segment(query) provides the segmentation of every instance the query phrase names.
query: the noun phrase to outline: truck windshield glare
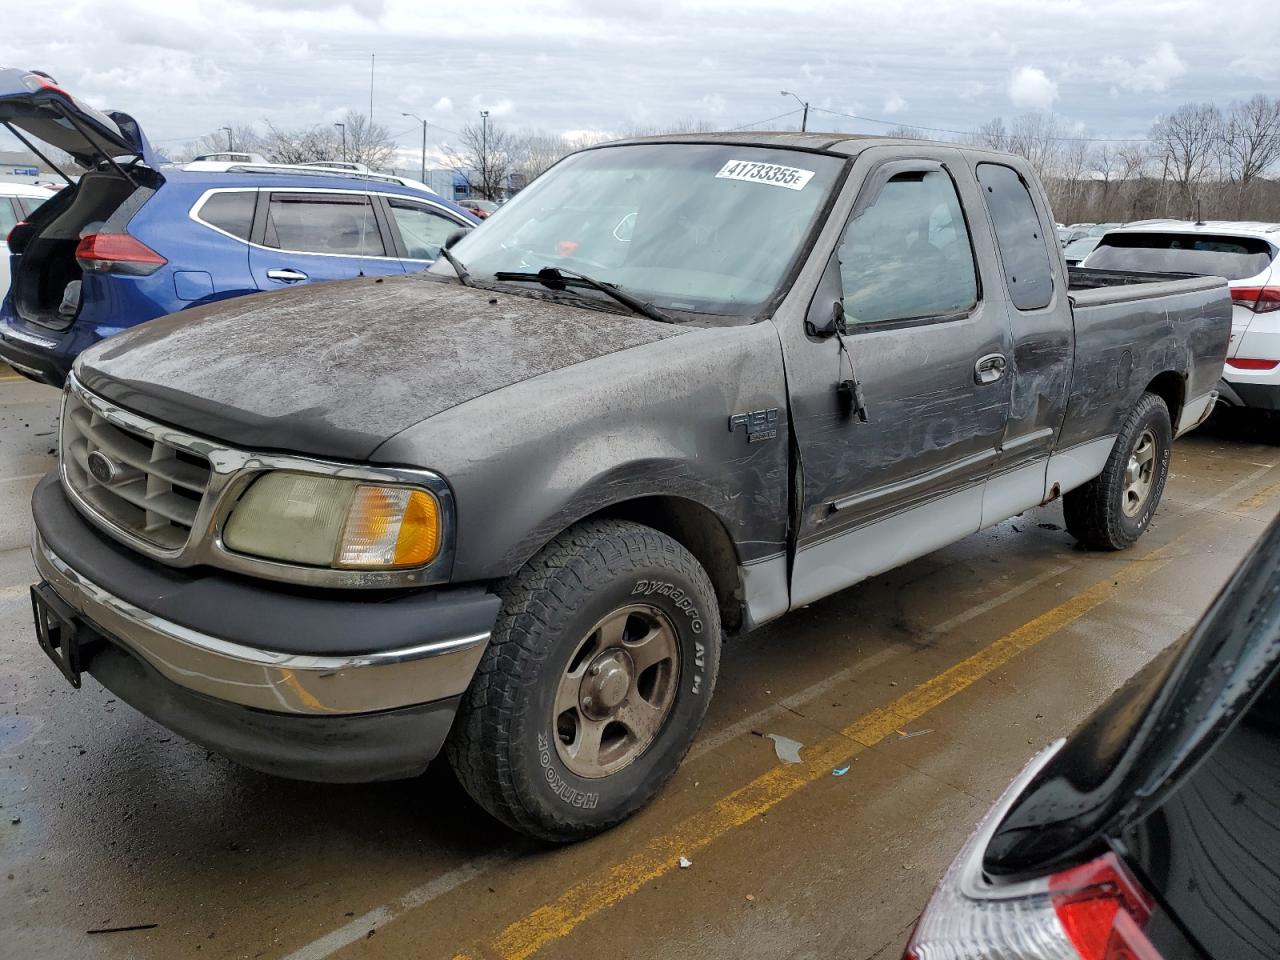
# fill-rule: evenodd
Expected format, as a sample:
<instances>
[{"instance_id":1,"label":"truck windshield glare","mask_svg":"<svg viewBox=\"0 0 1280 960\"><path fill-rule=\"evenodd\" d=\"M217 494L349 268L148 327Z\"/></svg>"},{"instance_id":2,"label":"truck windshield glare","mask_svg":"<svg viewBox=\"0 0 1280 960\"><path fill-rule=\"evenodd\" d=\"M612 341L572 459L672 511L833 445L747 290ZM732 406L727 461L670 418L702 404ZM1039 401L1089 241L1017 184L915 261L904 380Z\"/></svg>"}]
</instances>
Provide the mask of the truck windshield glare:
<instances>
[{"instance_id":1,"label":"truck windshield glare","mask_svg":"<svg viewBox=\"0 0 1280 960\"><path fill-rule=\"evenodd\" d=\"M695 144L596 148L568 158L516 196L486 223L484 229L466 237L451 250L474 278L483 282L500 272L534 272L545 267L572 269L618 286L664 310L736 316L757 315L774 296L809 234L843 164L838 158L786 150ZM451 274L447 263L433 272Z\"/></svg>"}]
</instances>

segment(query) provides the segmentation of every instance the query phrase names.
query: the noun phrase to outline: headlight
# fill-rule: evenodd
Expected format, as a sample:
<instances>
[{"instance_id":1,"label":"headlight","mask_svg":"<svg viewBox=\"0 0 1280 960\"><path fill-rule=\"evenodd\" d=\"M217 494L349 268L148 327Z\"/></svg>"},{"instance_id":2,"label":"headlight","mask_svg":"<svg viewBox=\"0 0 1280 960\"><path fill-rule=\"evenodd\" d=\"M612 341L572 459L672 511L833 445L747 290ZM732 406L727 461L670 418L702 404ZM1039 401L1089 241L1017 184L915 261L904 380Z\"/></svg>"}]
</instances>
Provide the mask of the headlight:
<instances>
[{"instance_id":1,"label":"headlight","mask_svg":"<svg viewBox=\"0 0 1280 960\"><path fill-rule=\"evenodd\" d=\"M255 481L235 506L223 531L223 544L234 552L308 566L371 570L419 567L431 561L441 551L442 521L439 500L429 491L413 487L381 484L310 474L279 471L265 474Z\"/></svg>"}]
</instances>

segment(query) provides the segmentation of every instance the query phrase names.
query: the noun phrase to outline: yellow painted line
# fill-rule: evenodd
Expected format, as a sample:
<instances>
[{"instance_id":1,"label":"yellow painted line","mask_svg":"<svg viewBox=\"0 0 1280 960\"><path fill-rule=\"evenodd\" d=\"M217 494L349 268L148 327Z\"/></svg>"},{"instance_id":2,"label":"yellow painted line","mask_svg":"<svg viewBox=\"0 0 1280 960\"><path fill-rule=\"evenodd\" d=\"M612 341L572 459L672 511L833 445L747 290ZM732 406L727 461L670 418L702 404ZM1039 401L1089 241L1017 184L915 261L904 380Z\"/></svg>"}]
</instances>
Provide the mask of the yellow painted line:
<instances>
[{"instance_id":1,"label":"yellow painted line","mask_svg":"<svg viewBox=\"0 0 1280 960\"><path fill-rule=\"evenodd\" d=\"M1265 488L1258 493L1241 501L1235 509L1240 512L1252 512L1266 506L1280 494L1280 483L1275 483Z\"/></svg>"},{"instance_id":2,"label":"yellow painted line","mask_svg":"<svg viewBox=\"0 0 1280 960\"><path fill-rule=\"evenodd\" d=\"M1121 572L1044 613L886 705L859 718L836 735L804 749L802 764L780 764L716 802L713 806L690 817L619 862L602 867L546 904L509 925L493 938L476 943L470 951L456 955L455 960L525 960L550 943L566 937L584 922L674 869L680 856L692 856L729 832L759 817L809 784L830 776L830 771L898 729L903 728L1093 610L1122 589L1141 581L1170 562L1180 537L1127 565Z\"/></svg>"}]
</instances>

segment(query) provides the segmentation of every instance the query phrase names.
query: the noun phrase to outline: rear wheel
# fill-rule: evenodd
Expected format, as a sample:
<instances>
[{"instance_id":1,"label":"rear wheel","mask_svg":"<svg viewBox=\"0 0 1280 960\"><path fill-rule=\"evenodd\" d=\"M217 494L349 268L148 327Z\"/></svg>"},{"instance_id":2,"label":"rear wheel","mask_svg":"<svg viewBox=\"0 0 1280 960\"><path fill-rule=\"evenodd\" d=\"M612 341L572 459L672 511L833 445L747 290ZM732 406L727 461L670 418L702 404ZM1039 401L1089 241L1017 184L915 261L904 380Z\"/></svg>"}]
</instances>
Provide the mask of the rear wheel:
<instances>
[{"instance_id":1,"label":"rear wheel","mask_svg":"<svg viewBox=\"0 0 1280 960\"><path fill-rule=\"evenodd\" d=\"M462 785L482 807L511 827L540 838L560 842L581 839L611 827L644 806L673 775L703 720L717 674L720 629L717 600L706 572L677 541L652 529L620 520L582 523L551 543L502 588L503 606L491 643L462 702L446 753Z\"/></svg>"},{"instance_id":2,"label":"rear wheel","mask_svg":"<svg viewBox=\"0 0 1280 960\"><path fill-rule=\"evenodd\" d=\"M1172 429L1168 408L1160 397L1146 392L1124 423L1102 473L1081 487L1066 494L1062 503L1067 530L1088 548L1103 550L1119 550L1131 546L1145 531L1160 501L1167 478L1172 441Z\"/></svg>"}]
</instances>

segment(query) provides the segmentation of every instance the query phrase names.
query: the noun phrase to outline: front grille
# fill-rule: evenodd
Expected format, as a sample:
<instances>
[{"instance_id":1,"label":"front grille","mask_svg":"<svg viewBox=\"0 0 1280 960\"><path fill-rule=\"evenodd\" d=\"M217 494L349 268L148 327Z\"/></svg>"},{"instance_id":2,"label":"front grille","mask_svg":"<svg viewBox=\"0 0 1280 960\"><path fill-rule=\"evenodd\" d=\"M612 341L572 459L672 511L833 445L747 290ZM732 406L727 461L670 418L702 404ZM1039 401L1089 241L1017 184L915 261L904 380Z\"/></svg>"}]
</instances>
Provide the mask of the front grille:
<instances>
[{"instance_id":1,"label":"front grille","mask_svg":"<svg viewBox=\"0 0 1280 960\"><path fill-rule=\"evenodd\" d=\"M129 535L166 551L178 551L186 545L212 473L208 459L97 413L73 390L67 391L61 427L61 460L66 483L99 517ZM90 457L97 451L116 468L109 482L103 482L90 471Z\"/></svg>"}]
</instances>

